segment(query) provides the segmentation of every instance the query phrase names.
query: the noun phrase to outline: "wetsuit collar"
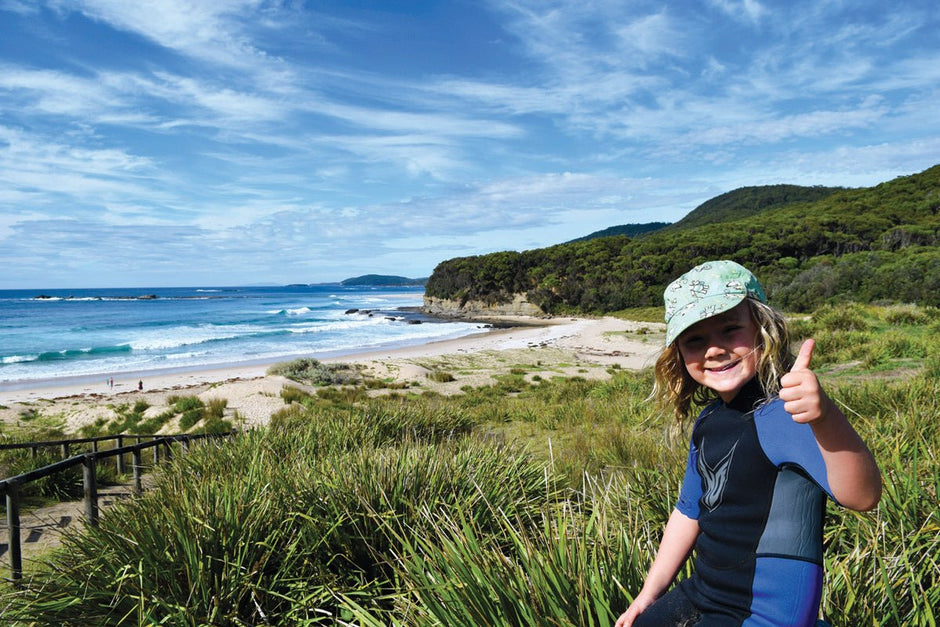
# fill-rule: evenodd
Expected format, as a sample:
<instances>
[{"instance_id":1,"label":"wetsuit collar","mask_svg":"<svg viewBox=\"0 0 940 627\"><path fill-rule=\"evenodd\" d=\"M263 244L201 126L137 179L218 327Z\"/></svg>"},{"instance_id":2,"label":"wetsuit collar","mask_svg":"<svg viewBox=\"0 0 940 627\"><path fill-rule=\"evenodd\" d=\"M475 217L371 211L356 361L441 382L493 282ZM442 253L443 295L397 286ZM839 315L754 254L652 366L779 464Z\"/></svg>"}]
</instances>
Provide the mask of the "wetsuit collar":
<instances>
[{"instance_id":1,"label":"wetsuit collar","mask_svg":"<svg viewBox=\"0 0 940 627\"><path fill-rule=\"evenodd\" d=\"M763 400L765 395L756 376L742 387L737 395L727 405L729 408L746 413L751 411Z\"/></svg>"}]
</instances>

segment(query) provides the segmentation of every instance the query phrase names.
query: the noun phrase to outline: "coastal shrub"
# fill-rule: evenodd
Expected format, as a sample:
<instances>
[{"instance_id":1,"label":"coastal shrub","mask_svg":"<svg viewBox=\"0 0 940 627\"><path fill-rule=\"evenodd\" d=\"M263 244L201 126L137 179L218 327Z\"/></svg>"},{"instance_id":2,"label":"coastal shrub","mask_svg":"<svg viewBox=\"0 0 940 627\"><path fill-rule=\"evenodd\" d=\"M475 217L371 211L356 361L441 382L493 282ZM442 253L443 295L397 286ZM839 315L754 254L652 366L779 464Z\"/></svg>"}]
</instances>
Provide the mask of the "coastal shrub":
<instances>
[{"instance_id":1,"label":"coastal shrub","mask_svg":"<svg viewBox=\"0 0 940 627\"><path fill-rule=\"evenodd\" d=\"M361 378L359 370L356 366L348 364L325 364L314 358L302 358L288 362L277 364L269 368L268 373L273 375L282 376L298 382L314 385L344 385L358 383Z\"/></svg>"},{"instance_id":2,"label":"coastal shrub","mask_svg":"<svg viewBox=\"0 0 940 627\"><path fill-rule=\"evenodd\" d=\"M210 418L220 419L224 416L224 412L228 404L228 399L222 398L214 398L209 400L206 409L206 416Z\"/></svg>"},{"instance_id":3,"label":"coastal shrub","mask_svg":"<svg viewBox=\"0 0 940 627\"><path fill-rule=\"evenodd\" d=\"M344 407L352 407L357 403L366 401L369 397L364 387L357 387L344 386L340 387L327 387L319 388L316 393L317 398Z\"/></svg>"},{"instance_id":4,"label":"coastal shrub","mask_svg":"<svg viewBox=\"0 0 940 627\"><path fill-rule=\"evenodd\" d=\"M295 423L307 423L310 419L310 413L301 406L291 404L284 408L277 410L270 416L269 423L269 428L274 429L286 428L295 426Z\"/></svg>"},{"instance_id":5,"label":"coastal shrub","mask_svg":"<svg viewBox=\"0 0 940 627\"><path fill-rule=\"evenodd\" d=\"M399 390L411 388L411 383L407 381L382 380L369 377L362 380L362 384L368 389L378 389Z\"/></svg>"},{"instance_id":6,"label":"coastal shrub","mask_svg":"<svg viewBox=\"0 0 940 627\"><path fill-rule=\"evenodd\" d=\"M38 418L42 415L40 410L37 408L31 407L27 407L20 410L18 414L19 420L26 422L30 422Z\"/></svg>"},{"instance_id":7,"label":"coastal shrub","mask_svg":"<svg viewBox=\"0 0 940 627\"><path fill-rule=\"evenodd\" d=\"M281 388L280 396L285 404L297 403L306 405L311 404L314 400L310 394L294 386L285 386Z\"/></svg>"},{"instance_id":8,"label":"coastal shrub","mask_svg":"<svg viewBox=\"0 0 940 627\"><path fill-rule=\"evenodd\" d=\"M168 421L179 413L178 429L184 432L189 430L196 424L205 419L221 419L227 406L227 399L211 399L208 405L197 396L180 396L172 395L167 398L167 402L171 407L168 411L137 426L136 433L155 433Z\"/></svg>"},{"instance_id":9,"label":"coastal shrub","mask_svg":"<svg viewBox=\"0 0 940 627\"><path fill-rule=\"evenodd\" d=\"M228 433L233 430L233 426L231 422L220 417L216 416L208 416L200 427L193 431L193 433L200 434L215 434Z\"/></svg>"},{"instance_id":10,"label":"coastal shrub","mask_svg":"<svg viewBox=\"0 0 940 627\"><path fill-rule=\"evenodd\" d=\"M863 369L877 368L883 369L900 360L911 360L920 361L940 351L940 335L933 332L931 325L924 322L931 319L936 308L915 306L874 307L851 304L822 307L809 318L798 318L791 321L790 325L795 351L802 339L812 337L817 341L813 359L815 367L859 362Z\"/></svg>"},{"instance_id":11,"label":"coastal shrub","mask_svg":"<svg viewBox=\"0 0 940 627\"><path fill-rule=\"evenodd\" d=\"M147 434L155 434L159 432L168 421L175 417L176 413L172 408L157 415L143 421L138 425L140 433Z\"/></svg>"},{"instance_id":12,"label":"coastal shrub","mask_svg":"<svg viewBox=\"0 0 940 627\"><path fill-rule=\"evenodd\" d=\"M79 428L79 435L86 438L99 436L107 433L106 428L108 421L103 416L95 419L93 423L86 424Z\"/></svg>"},{"instance_id":13,"label":"coastal shrub","mask_svg":"<svg viewBox=\"0 0 940 627\"><path fill-rule=\"evenodd\" d=\"M429 380L439 383L445 383L454 381L457 379L449 372L438 370L434 370L427 373L426 376Z\"/></svg>"},{"instance_id":14,"label":"coastal shrub","mask_svg":"<svg viewBox=\"0 0 940 627\"><path fill-rule=\"evenodd\" d=\"M145 401L138 401L132 406L125 403L119 405L114 408L116 418L109 423L107 430L109 434L132 433L143 433L140 427L144 412L150 407Z\"/></svg>"},{"instance_id":15,"label":"coastal shrub","mask_svg":"<svg viewBox=\"0 0 940 627\"><path fill-rule=\"evenodd\" d=\"M815 311L812 317L817 329L832 331L864 331L870 328L863 310L860 305L852 303L834 306L824 306Z\"/></svg>"},{"instance_id":16,"label":"coastal shrub","mask_svg":"<svg viewBox=\"0 0 940 627\"><path fill-rule=\"evenodd\" d=\"M200 407L184 411L180 417L178 425L181 431L186 431L204 418L205 414L204 408Z\"/></svg>"},{"instance_id":17,"label":"coastal shrub","mask_svg":"<svg viewBox=\"0 0 940 627\"><path fill-rule=\"evenodd\" d=\"M921 308L911 305L899 305L886 308L883 316L888 324L895 325L911 326L921 324L926 324L930 322L931 318L930 312L937 309L931 307Z\"/></svg>"},{"instance_id":18,"label":"coastal shrub","mask_svg":"<svg viewBox=\"0 0 940 627\"><path fill-rule=\"evenodd\" d=\"M203 408L205 405L203 401L197 396L187 396L183 397L175 396L170 396L167 400L168 403L173 406L176 413L182 413L193 410Z\"/></svg>"}]
</instances>

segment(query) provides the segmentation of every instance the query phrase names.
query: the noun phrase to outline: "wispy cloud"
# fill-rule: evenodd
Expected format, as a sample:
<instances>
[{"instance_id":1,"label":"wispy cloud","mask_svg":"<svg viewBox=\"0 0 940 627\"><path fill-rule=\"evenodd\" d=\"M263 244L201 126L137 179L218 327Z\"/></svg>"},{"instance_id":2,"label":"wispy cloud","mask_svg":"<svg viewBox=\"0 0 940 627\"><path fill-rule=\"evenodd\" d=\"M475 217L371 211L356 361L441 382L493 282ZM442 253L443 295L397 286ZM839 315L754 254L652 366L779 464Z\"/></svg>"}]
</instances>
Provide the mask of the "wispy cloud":
<instances>
[{"instance_id":1,"label":"wispy cloud","mask_svg":"<svg viewBox=\"0 0 940 627\"><path fill-rule=\"evenodd\" d=\"M250 16L262 6L261 0L227 0L223 3L209 0L144 0L136 2L125 2L121 0L57 0L54 4L61 10L81 12L92 19L104 22L117 29L135 33L169 49L217 64L243 66L246 60L265 56L251 44L250 36L241 32L242 19L247 12Z\"/></svg>"},{"instance_id":2,"label":"wispy cloud","mask_svg":"<svg viewBox=\"0 0 940 627\"><path fill-rule=\"evenodd\" d=\"M777 182L866 185L935 164L940 134L935 108L940 81L937 12L914 0L894 4L764 0L710 0L705 3L640 3L615 0L490 0L476 4L444 3L425 13L397 2L360 7L245 0L232 1L0 0L0 35L7 44L0 58L0 240L4 263L26 282L48 277L94 285L108 266L110 280L178 282L292 281L337 278L360 270L424 274L446 256L552 244L615 224L678 218L698 203L735 186Z\"/></svg>"}]
</instances>

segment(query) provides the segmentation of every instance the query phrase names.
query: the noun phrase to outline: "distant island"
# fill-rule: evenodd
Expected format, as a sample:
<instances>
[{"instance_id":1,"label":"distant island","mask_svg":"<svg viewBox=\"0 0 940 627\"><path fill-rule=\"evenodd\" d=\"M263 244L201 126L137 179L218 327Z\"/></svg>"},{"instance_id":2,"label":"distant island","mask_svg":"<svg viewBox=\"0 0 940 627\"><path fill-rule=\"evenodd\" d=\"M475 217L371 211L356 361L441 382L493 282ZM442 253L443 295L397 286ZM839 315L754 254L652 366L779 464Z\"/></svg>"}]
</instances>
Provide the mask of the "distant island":
<instances>
[{"instance_id":1,"label":"distant island","mask_svg":"<svg viewBox=\"0 0 940 627\"><path fill-rule=\"evenodd\" d=\"M429 278L409 278L401 276L387 275L369 274L346 279L339 283L343 286L424 286L427 282Z\"/></svg>"}]
</instances>

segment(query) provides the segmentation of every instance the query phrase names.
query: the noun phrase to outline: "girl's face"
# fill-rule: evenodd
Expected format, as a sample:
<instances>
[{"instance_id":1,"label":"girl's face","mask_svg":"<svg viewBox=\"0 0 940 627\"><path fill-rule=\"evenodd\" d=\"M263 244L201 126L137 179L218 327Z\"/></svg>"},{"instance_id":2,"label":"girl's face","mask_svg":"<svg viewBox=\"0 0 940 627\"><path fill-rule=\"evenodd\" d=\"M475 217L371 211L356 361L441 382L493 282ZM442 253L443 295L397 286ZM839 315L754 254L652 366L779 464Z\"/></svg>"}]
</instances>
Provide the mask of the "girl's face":
<instances>
[{"instance_id":1,"label":"girl's face","mask_svg":"<svg viewBox=\"0 0 940 627\"><path fill-rule=\"evenodd\" d=\"M758 330L745 301L730 310L705 319L691 326L680 334L676 342L688 373L696 382L715 391L723 401L730 402L745 384L756 375L759 355L756 345Z\"/></svg>"}]
</instances>

